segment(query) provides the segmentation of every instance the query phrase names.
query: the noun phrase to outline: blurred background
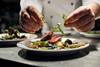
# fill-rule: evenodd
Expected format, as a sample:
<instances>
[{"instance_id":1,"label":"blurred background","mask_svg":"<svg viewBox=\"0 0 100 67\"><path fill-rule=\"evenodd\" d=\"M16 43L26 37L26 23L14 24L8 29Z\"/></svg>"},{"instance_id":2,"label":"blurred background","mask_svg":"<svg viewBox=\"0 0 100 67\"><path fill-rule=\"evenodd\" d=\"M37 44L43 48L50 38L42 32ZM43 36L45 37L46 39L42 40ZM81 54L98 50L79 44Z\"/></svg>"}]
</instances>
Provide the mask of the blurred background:
<instances>
[{"instance_id":1,"label":"blurred background","mask_svg":"<svg viewBox=\"0 0 100 67\"><path fill-rule=\"evenodd\" d=\"M19 29L21 31L22 31L19 26L19 16L20 6L19 2L20 4L20 0L0 0L0 33L5 32L3 31L9 27L9 26Z\"/></svg>"},{"instance_id":2,"label":"blurred background","mask_svg":"<svg viewBox=\"0 0 100 67\"><path fill-rule=\"evenodd\" d=\"M20 28L19 23L19 18L20 4L20 0L0 0L0 33L3 33L5 29L6 29L10 26L16 28L20 31L23 32ZM96 23L96 25L94 29L92 30L100 30L100 19L99 19L95 21L99 23Z\"/></svg>"}]
</instances>

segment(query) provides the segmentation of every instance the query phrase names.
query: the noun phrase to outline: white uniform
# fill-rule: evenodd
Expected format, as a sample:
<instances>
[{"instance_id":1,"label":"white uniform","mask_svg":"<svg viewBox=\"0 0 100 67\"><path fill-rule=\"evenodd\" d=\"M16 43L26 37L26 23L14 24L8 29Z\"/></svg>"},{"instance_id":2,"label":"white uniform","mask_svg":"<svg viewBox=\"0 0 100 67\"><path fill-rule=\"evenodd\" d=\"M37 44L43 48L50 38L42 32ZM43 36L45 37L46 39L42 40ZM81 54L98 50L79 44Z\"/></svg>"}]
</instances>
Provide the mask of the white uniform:
<instances>
[{"instance_id":1,"label":"white uniform","mask_svg":"<svg viewBox=\"0 0 100 67\"><path fill-rule=\"evenodd\" d=\"M82 5L86 5L94 1L96 1L98 3L99 2L100 4L100 1L98 0L21 0L20 5L21 5L21 9L22 9L30 5L35 5L38 10L42 13L43 13L44 16L47 23L47 28L48 26L47 30L48 29L54 28L52 27L58 24L56 23L61 23L61 27L63 30L67 30L66 29L63 24L64 24L64 19L62 18L64 14L65 15L68 16L71 12L77 8Z\"/></svg>"}]
</instances>

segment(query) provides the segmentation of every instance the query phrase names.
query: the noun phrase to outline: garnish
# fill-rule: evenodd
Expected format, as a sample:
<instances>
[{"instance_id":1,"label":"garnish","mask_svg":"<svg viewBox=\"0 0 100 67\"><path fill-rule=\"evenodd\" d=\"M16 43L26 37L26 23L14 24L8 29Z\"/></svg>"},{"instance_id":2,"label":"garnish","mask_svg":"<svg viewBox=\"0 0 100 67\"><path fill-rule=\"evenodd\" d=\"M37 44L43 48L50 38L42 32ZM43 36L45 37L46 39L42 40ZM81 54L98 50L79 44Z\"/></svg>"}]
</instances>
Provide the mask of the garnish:
<instances>
[{"instance_id":1,"label":"garnish","mask_svg":"<svg viewBox=\"0 0 100 67\"><path fill-rule=\"evenodd\" d=\"M59 22L57 25L59 30L62 34L63 35L64 35L64 31L61 29L60 24Z\"/></svg>"},{"instance_id":2,"label":"garnish","mask_svg":"<svg viewBox=\"0 0 100 67\"><path fill-rule=\"evenodd\" d=\"M62 16L62 17L64 21L68 18L67 17L64 13Z\"/></svg>"}]
</instances>

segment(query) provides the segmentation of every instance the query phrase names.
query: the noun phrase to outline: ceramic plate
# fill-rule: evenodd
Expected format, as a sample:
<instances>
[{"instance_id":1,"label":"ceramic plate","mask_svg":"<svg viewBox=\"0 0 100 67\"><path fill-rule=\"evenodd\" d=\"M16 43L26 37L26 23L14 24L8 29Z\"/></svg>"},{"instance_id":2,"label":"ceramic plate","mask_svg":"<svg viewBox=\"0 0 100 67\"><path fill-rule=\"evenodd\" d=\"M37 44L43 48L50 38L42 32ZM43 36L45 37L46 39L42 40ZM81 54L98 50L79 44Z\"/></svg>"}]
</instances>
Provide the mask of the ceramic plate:
<instances>
[{"instance_id":1,"label":"ceramic plate","mask_svg":"<svg viewBox=\"0 0 100 67\"><path fill-rule=\"evenodd\" d=\"M23 40L27 38L28 39L33 39L37 37L38 36L34 34L24 33L20 33L20 36L25 35L27 37L23 39L19 39L7 40L0 40L0 45L9 45L13 44L16 45L16 43ZM1 37L7 35L4 33L2 34L0 34L0 38L3 38Z\"/></svg>"},{"instance_id":2,"label":"ceramic plate","mask_svg":"<svg viewBox=\"0 0 100 67\"><path fill-rule=\"evenodd\" d=\"M81 50L86 48L89 47L89 43L88 42L85 44L83 44L85 45L77 48L69 48L56 50L49 49L51 50L45 50L35 49L27 47L31 42L39 40L40 39L32 39L34 40L29 41L31 40L27 40L17 43L17 46L23 49L31 51L34 53L36 53L44 55L56 55L54 54L58 55L67 54L74 53ZM75 38L64 38L66 37L62 38L62 41L66 41L64 40L69 39L73 41L74 40L78 40ZM85 40L85 42L86 42L86 41Z\"/></svg>"},{"instance_id":3,"label":"ceramic plate","mask_svg":"<svg viewBox=\"0 0 100 67\"><path fill-rule=\"evenodd\" d=\"M91 31L89 32L80 32L80 34L86 37L93 38L100 38L100 31Z\"/></svg>"}]
</instances>

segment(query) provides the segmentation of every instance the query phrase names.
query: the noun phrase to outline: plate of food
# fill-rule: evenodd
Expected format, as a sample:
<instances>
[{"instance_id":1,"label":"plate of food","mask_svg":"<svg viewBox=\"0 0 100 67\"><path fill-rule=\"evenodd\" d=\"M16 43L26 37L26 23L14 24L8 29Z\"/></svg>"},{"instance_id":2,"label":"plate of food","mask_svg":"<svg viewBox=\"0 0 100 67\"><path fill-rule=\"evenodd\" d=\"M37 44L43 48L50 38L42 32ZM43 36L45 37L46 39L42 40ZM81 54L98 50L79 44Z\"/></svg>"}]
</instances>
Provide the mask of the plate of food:
<instances>
[{"instance_id":1,"label":"plate of food","mask_svg":"<svg viewBox=\"0 0 100 67\"><path fill-rule=\"evenodd\" d=\"M43 36L40 38L29 40L25 40L21 42L17 43L17 46L23 49L30 50L28 51L33 51L35 53L45 55L54 55L52 54L56 55L55 54L57 55L68 54L76 52L86 48L89 47L89 43L85 40L82 40L74 38L68 38L61 35L57 35L56 33L56 35L51 32L47 33Z\"/></svg>"},{"instance_id":2,"label":"plate of food","mask_svg":"<svg viewBox=\"0 0 100 67\"><path fill-rule=\"evenodd\" d=\"M1 33L0 36L0 45L4 45L11 44L9 45L14 44L15 44L20 41L31 38L33 38L33 39L37 37L37 35L28 33L21 33L17 30L13 28L10 27L10 28L6 30L6 33Z\"/></svg>"},{"instance_id":3,"label":"plate of food","mask_svg":"<svg viewBox=\"0 0 100 67\"><path fill-rule=\"evenodd\" d=\"M100 38L100 31L90 31L88 32L80 32L80 34L86 37L93 38Z\"/></svg>"}]
</instances>

